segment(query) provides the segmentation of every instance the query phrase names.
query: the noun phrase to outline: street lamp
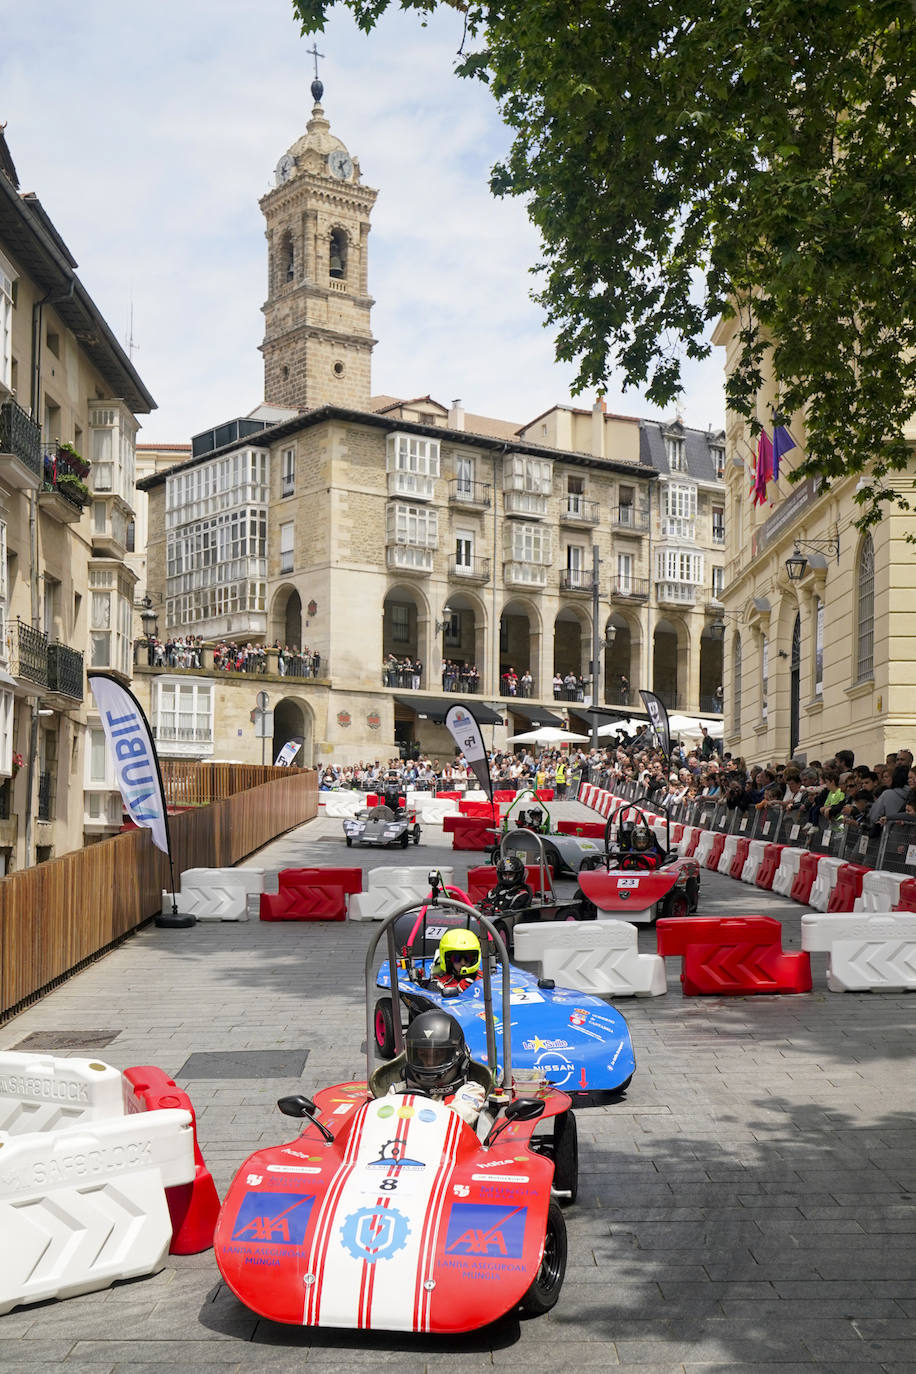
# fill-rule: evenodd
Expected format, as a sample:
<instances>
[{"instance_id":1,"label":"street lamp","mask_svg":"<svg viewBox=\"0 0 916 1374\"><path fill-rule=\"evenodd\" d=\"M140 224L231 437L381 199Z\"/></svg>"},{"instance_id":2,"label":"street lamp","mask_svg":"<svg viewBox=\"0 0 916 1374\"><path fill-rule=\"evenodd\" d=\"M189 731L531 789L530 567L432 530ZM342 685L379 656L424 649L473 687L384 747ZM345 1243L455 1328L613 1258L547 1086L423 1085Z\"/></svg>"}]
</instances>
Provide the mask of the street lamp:
<instances>
[{"instance_id":1,"label":"street lamp","mask_svg":"<svg viewBox=\"0 0 916 1374\"><path fill-rule=\"evenodd\" d=\"M143 609L140 615L141 622L147 643L148 662L151 667L153 663L153 641L158 631L158 618L151 599L147 594L142 601Z\"/></svg>"},{"instance_id":2,"label":"street lamp","mask_svg":"<svg viewBox=\"0 0 916 1374\"><path fill-rule=\"evenodd\" d=\"M445 605L441 612L442 616L448 618L441 621L435 619L435 633L438 634L445 630L448 624L450 619L454 613L452 609L449 605Z\"/></svg>"},{"instance_id":3,"label":"street lamp","mask_svg":"<svg viewBox=\"0 0 916 1374\"><path fill-rule=\"evenodd\" d=\"M839 529L836 529L833 536L824 538L802 539L795 539L793 552L785 561L785 566L788 577L792 581L797 582L802 580L807 570L809 561L801 549L805 548L825 554L833 555L839 563L840 551Z\"/></svg>"}]
</instances>

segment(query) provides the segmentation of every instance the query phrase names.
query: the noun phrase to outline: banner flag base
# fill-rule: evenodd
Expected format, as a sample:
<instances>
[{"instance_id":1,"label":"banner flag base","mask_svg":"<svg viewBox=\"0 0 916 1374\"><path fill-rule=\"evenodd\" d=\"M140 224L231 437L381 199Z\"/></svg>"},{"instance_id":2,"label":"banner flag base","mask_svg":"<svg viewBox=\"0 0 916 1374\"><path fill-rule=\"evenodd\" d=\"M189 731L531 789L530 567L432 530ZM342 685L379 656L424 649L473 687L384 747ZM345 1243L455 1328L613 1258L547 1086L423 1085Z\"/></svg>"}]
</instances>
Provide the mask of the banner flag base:
<instances>
[{"instance_id":1,"label":"banner flag base","mask_svg":"<svg viewBox=\"0 0 916 1374\"><path fill-rule=\"evenodd\" d=\"M196 924L196 917L190 914L174 911L166 914L160 913L155 917L155 927L160 928L187 928Z\"/></svg>"}]
</instances>

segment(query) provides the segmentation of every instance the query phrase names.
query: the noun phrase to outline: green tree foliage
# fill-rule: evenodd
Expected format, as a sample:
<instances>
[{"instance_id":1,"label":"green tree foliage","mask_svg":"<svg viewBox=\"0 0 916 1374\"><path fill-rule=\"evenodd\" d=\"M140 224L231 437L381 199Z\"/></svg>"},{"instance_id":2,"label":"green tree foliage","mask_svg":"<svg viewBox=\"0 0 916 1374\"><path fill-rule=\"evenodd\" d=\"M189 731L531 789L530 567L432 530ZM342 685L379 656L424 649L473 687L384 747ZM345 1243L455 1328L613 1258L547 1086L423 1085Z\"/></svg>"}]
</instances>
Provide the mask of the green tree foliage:
<instances>
[{"instance_id":1,"label":"green tree foliage","mask_svg":"<svg viewBox=\"0 0 916 1374\"><path fill-rule=\"evenodd\" d=\"M544 242L537 297L556 331L558 359L579 364L578 389L601 388L614 368L663 408L680 390L682 360L706 356L708 323L722 314L737 316L741 357L728 385L728 404L758 429L757 395L767 367L775 375L782 412L805 409L809 451L794 475L830 478L869 467L860 497L864 524L880 518L880 502L891 494L893 473L909 462L902 427L916 410L916 246L912 227L916 195L916 0L513 0L490 4L456 0L399 0L422 18L446 4L463 15L464 37L456 63L458 74L488 81L515 141L490 178L494 193L523 197ZM322 28L334 0L292 0L305 32ZM341 0L370 31L392 0Z\"/></svg>"}]
</instances>

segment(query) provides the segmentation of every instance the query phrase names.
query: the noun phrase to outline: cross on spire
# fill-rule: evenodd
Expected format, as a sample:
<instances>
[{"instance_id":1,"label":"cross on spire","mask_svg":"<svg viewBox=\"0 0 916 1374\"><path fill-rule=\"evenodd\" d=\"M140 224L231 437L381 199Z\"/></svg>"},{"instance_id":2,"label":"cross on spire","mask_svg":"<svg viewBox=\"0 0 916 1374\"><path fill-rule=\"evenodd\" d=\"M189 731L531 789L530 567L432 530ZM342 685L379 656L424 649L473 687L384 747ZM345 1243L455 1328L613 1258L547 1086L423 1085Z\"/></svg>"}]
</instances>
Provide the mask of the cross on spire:
<instances>
[{"instance_id":1,"label":"cross on spire","mask_svg":"<svg viewBox=\"0 0 916 1374\"><path fill-rule=\"evenodd\" d=\"M324 59L325 55L320 53L317 49L317 42L314 42L312 50L306 50L307 54L312 56L314 60L315 76L315 80L319 80L318 65L319 58Z\"/></svg>"}]
</instances>

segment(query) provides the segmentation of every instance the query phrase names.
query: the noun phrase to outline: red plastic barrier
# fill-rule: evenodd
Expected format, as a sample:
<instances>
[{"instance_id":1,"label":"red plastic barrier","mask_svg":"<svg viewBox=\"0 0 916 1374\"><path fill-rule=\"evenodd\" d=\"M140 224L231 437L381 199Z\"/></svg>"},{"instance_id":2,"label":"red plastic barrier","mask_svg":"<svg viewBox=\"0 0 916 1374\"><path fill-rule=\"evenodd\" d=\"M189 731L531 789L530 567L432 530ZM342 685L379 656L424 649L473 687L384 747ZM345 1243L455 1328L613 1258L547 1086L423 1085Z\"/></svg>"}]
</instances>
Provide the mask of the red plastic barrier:
<instances>
[{"instance_id":1,"label":"red plastic barrier","mask_svg":"<svg viewBox=\"0 0 916 1374\"><path fill-rule=\"evenodd\" d=\"M260 917L261 921L307 920L344 921L347 913L346 894L362 892L362 869L357 867L329 867L323 868L288 869L280 872L278 894L260 894Z\"/></svg>"},{"instance_id":2,"label":"red plastic barrier","mask_svg":"<svg viewBox=\"0 0 916 1374\"><path fill-rule=\"evenodd\" d=\"M717 871L719 862L721 858L727 836L725 833L717 833L714 838L712 845L706 857L704 865L708 870Z\"/></svg>"},{"instance_id":3,"label":"red plastic barrier","mask_svg":"<svg viewBox=\"0 0 916 1374\"><path fill-rule=\"evenodd\" d=\"M675 823L671 825L671 832L670 837L672 845L678 844L683 836L685 828L684 823Z\"/></svg>"},{"instance_id":4,"label":"red plastic barrier","mask_svg":"<svg viewBox=\"0 0 916 1374\"><path fill-rule=\"evenodd\" d=\"M492 821L484 817L469 816L459 814L443 817L443 832L452 835L452 846L454 850L486 851L495 844L498 832Z\"/></svg>"},{"instance_id":5,"label":"red plastic barrier","mask_svg":"<svg viewBox=\"0 0 916 1374\"><path fill-rule=\"evenodd\" d=\"M695 852L702 834L702 830L698 827L693 829L693 833L683 856L681 857L692 857Z\"/></svg>"},{"instance_id":6,"label":"red plastic barrier","mask_svg":"<svg viewBox=\"0 0 916 1374\"><path fill-rule=\"evenodd\" d=\"M471 901L475 904L489 892L496 884L497 879L495 865L483 865L468 870L467 881L467 891ZM526 884L536 893L541 891L540 870L539 865L525 865Z\"/></svg>"},{"instance_id":7,"label":"red plastic barrier","mask_svg":"<svg viewBox=\"0 0 916 1374\"><path fill-rule=\"evenodd\" d=\"M463 793L456 791L436 791L434 797L454 800L457 802L462 798Z\"/></svg>"},{"instance_id":8,"label":"red plastic barrier","mask_svg":"<svg viewBox=\"0 0 916 1374\"><path fill-rule=\"evenodd\" d=\"M191 1183L171 1186L165 1189L173 1230L170 1252L177 1254L197 1254L212 1247L215 1227L220 1207L220 1201L212 1175L206 1166L198 1142L196 1118L191 1099L157 1066L138 1066L125 1070L124 1077L131 1083L134 1094L141 1103L143 1110L178 1108L190 1111L193 1133L195 1168L195 1178Z\"/></svg>"},{"instance_id":9,"label":"red plastic barrier","mask_svg":"<svg viewBox=\"0 0 916 1374\"><path fill-rule=\"evenodd\" d=\"M780 922L764 915L732 918L662 918L656 925L658 950L663 956L683 956L681 980L684 995L740 995L760 993L794 993L810 991L812 986L810 960L807 952L784 952L781 947L782 929Z\"/></svg>"},{"instance_id":10,"label":"red plastic barrier","mask_svg":"<svg viewBox=\"0 0 916 1374\"><path fill-rule=\"evenodd\" d=\"M916 911L916 879L910 878L901 883L899 891L898 903L892 909L896 911Z\"/></svg>"},{"instance_id":11,"label":"red plastic barrier","mask_svg":"<svg viewBox=\"0 0 916 1374\"><path fill-rule=\"evenodd\" d=\"M538 800L546 803L555 799L555 790L551 788L543 788L535 790L535 796Z\"/></svg>"},{"instance_id":12,"label":"red plastic barrier","mask_svg":"<svg viewBox=\"0 0 916 1374\"><path fill-rule=\"evenodd\" d=\"M565 820L560 820L557 824L557 829L559 833L588 838L595 838L602 839L605 832L605 827L601 822Z\"/></svg>"},{"instance_id":13,"label":"red plastic barrier","mask_svg":"<svg viewBox=\"0 0 916 1374\"><path fill-rule=\"evenodd\" d=\"M737 843L736 852L729 870L729 874L732 878L740 880L742 876L744 866L747 860L749 854L750 840L746 838L740 838Z\"/></svg>"},{"instance_id":14,"label":"red plastic barrier","mask_svg":"<svg viewBox=\"0 0 916 1374\"><path fill-rule=\"evenodd\" d=\"M771 890L773 882L780 863L782 853L786 846L775 843L770 843L765 848L763 858L759 866L755 881L755 885L763 889Z\"/></svg>"},{"instance_id":15,"label":"red plastic barrier","mask_svg":"<svg viewBox=\"0 0 916 1374\"><path fill-rule=\"evenodd\" d=\"M871 870L866 866L848 863L838 870L836 882L830 896L827 908L827 912L853 912L855 900L862 894L864 875Z\"/></svg>"},{"instance_id":16,"label":"red plastic barrier","mask_svg":"<svg viewBox=\"0 0 916 1374\"><path fill-rule=\"evenodd\" d=\"M459 814L466 817L481 818L498 821L500 817L500 807L498 802L492 804L487 801L463 800L458 802L458 810Z\"/></svg>"},{"instance_id":17,"label":"red plastic barrier","mask_svg":"<svg viewBox=\"0 0 916 1374\"><path fill-rule=\"evenodd\" d=\"M820 854L805 852L800 861L798 870L794 878L790 893L791 897L795 900L806 905L809 903L811 891L816 877L821 858Z\"/></svg>"},{"instance_id":18,"label":"red plastic barrier","mask_svg":"<svg viewBox=\"0 0 916 1374\"><path fill-rule=\"evenodd\" d=\"M500 789L502 790L495 790L493 794L493 799L495 803L510 803L514 801L517 793L513 790Z\"/></svg>"}]
</instances>

